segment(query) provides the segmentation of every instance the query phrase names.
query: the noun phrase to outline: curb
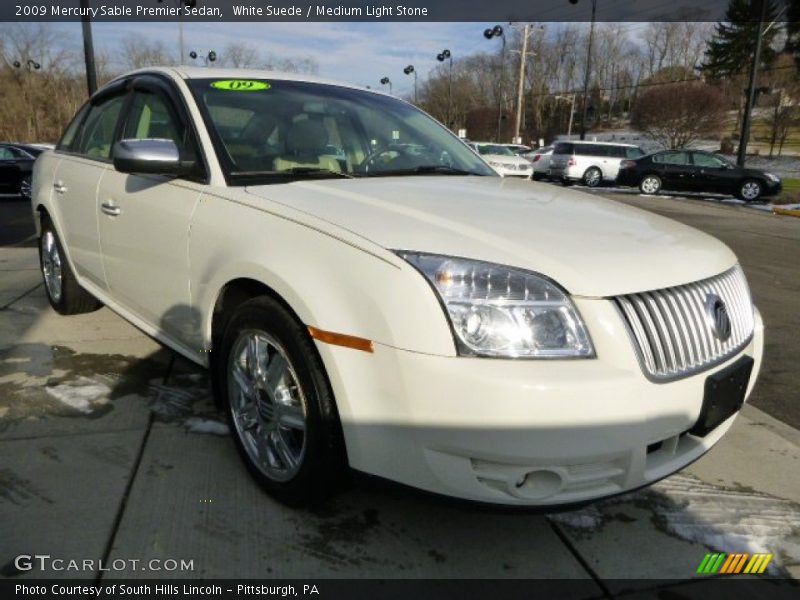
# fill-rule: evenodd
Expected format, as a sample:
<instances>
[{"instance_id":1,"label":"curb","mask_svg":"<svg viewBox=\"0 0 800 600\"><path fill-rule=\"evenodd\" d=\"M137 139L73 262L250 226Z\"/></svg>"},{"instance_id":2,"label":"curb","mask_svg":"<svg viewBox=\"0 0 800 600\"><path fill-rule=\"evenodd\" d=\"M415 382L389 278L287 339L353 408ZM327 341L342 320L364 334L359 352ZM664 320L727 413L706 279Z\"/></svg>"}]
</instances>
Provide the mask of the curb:
<instances>
[{"instance_id":1,"label":"curb","mask_svg":"<svg viewBox=\"0 0 800 600\"><path fill-rule=\"evenodd\" d=\"M796 217L800 217L800 209L789 209L777 207L773 207L773 213L779 215L789 216Z\"/></svg>"}]
</instances>

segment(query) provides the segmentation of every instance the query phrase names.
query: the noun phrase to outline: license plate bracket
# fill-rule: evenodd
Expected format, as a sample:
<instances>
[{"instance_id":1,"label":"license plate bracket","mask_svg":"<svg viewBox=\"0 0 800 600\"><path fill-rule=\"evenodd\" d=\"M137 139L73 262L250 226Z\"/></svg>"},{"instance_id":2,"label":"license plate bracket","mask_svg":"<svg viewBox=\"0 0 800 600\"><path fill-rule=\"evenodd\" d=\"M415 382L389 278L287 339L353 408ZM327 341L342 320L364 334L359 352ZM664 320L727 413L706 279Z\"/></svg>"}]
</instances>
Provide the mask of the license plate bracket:
<instances>
[{"instance_id":1,"label":"license plate bracket","mask_svg":"<svg viewBox=\"0 0 800 600\"><path fill-rule=\"evenodd\" d=\"M748 356L743 356L733 364L707 377L705 383L703 402L699 418L693 427L689 430L690 434L702 437L706 435L738 411L743 405L747 388L754 363L753 359Z\"/></svg>"}]
</instances>

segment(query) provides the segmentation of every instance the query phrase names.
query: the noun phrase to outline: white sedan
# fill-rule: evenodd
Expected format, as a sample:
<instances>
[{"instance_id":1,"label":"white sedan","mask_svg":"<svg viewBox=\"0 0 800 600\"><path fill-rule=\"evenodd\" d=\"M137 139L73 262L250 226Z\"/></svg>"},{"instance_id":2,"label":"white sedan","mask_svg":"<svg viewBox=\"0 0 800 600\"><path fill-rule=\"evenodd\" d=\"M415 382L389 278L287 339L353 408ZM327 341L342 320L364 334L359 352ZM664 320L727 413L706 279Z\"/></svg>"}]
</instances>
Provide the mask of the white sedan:
<instances>
[{"instance_id":1,"label":"white sedan","mask_svg":"<svg viewBox=\"0 0 800 600\"><path fill-rule=\"evenodd\" d=\"M483 142L471 142L470 144L476 152L484 158L495 170L501 177L514 177L528 179L532 178L533 169L529 161L516 154L506 145Z\"/></svg>"},{"instance_id":2,"label":"white sedan","mask_svg":"<svg viewBox=\"0 0 800 600\"><path fill-rule=\"evenodd\" d=\"M274 496L289 503L309 502L331 493L349 468L447 496L505 505L562 505L612 495L651 483L689 464L710 449L729 428L755 382L762 356L763 325L735 256L726 246L705 234L653 214L574 191L502 178L463 142L414 106L391 96L342 84L272 72L181 68L140 70L110 82L82 107L55 148L42 154L34 169L32 205L39 233L41 268L50 304L63 315L88 312L103 304L186 358L209 368L216 399L229 416L236 445L253 476Z\"/></svg>"}]
</instances>

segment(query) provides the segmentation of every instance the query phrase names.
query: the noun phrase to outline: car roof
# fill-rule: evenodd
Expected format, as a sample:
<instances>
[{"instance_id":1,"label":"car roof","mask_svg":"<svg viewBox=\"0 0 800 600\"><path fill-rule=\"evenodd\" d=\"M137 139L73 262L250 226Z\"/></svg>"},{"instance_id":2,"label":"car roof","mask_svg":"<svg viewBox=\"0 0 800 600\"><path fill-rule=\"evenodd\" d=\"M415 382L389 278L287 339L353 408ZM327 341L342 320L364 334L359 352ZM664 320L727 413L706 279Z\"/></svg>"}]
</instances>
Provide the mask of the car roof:
<instances>
[{"instance_id":1,"label":"car roof","mask_svg":"<svg viewBox=\"0 0 800 600\"><path fill-rule=\"evenodd\" d=\"M638 148L638 146L634 144L623 143L619 142L609 141L603 141L569 140L556 140L552 145L563 143L569 143L581 145L584 144L591 144L595 145L598 144L618 146L627 147Z\"/></svg>"},{"instance_id":2,"label":"car roof","mask_svg":"<svg viewBox=\"0 0 800 600\"><path fill-rule=\"evenodd\" d=\"M265 79L304 82L315 83L360 90L380 95L401 99L397 97L382 91L355 84L306 74L259 69L183 66L168 66L150 67L131 71L117 77L112 81L118 81L134 75L144 75L150 73L160 73L186 80L195 79Z\"/></svg>"}]
</instances>

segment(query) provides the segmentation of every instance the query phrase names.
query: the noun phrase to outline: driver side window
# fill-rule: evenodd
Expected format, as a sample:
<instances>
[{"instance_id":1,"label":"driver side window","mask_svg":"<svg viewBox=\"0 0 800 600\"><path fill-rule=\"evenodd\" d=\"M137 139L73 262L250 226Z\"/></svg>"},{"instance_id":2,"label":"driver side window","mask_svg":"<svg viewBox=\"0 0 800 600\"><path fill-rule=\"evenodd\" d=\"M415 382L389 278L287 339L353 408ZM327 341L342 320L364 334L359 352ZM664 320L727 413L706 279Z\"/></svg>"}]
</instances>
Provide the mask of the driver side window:
<instances>
[{"instance_id":1,"label":"driver side window","mask_svg":"<svg viewBox=\"0 0 800 600\"><path fill-rule=\"evenodd\" d=\"M96 106L92 106L83 127L78 145L77 152L88 157L106 160L110 159L111 150L118 121L121 110L128 96L122 94L107 100Z\"/></svg>"},{"instance_id":2,"label":"driver side window","mask_svg":"<svg viewBox=\"0 0 800 600\"><path fill-rule=\"evenodd\" d=\"M696 166L712 168L721 168L724 164L721 160L717 158L712 155L699 153L693 153L693 161Z\"/></svg>"}]
</instances>

